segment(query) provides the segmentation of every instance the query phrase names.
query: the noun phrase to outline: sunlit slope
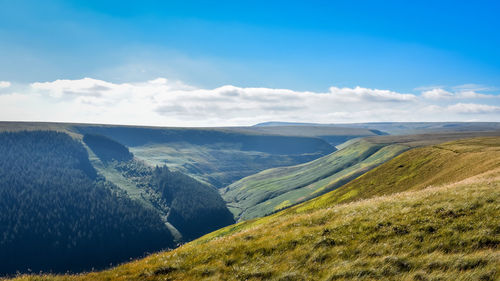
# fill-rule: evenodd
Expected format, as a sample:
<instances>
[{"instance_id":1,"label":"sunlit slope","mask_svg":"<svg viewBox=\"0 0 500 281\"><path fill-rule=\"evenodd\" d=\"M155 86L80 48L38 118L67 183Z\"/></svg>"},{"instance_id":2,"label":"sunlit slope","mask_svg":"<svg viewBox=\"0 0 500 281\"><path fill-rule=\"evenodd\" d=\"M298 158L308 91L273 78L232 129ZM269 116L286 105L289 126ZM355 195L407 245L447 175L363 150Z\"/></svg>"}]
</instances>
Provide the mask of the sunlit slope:
<instances>
[{"instance_id":1,"label":"sunlit slope","mask_svg":"<svg viewBox=\"0 0 500 281\"><path fill-rule=\"evenodd\" d=\"M221 192L230 209L234 213L236 218L244 220L262 216L314 197L340 186L357 177L368 170L390 159L409 148L408 146L396 144L392 145L370 142L363 140L358 140L343 149L308 163L294 166L270 169L242 179L230 185Z\"/></svg>"},{"instance_id":2,"label":"sunlit slope","mask_svg":"<svg viewBox=\"0 0 500 281\"><path fill-rule=\"evenodd\" d=\"M408 161L421 162L427 157L425 164L421 165L412 172L413 175L420 175L419 179L428 183L425 187L432 185L453 183L466 178L489 172L500 166L500 137L480 137L442 143L408 150L397 157L364 174L357 179L335 190L316 198L263 218L251 220L221 229L205 236L209 238L221 235L225 235L261 224L277 216L297 214L313 211L322 208L327 208L337 205L342 202L346 203L369 198L386 195L409 190L416 190L419 183L415 180L416 185L406 184L408 185L395 184L395 178L410 178L403 170L396 172L393 167L408 165ZM432 151L442 153L441 149L451 147L462 152L444 162L439 153L429 155ZM411 145L422 144L421 136L406 136L400 141ZM457 174L457 179L449 175L442 177L433 176L432 182L424 176L424 170L427 175L435 175L444 171ZM351 188L360 181L374 183L370 189L363 185L359 185L359 190ZM384 186L389 186L382 189L374 190L373 186ZM440 136L433 139L445 139L449 136ZM456 167L462 167L461 172L455 171ZM460 158L469 160L467 161L455 161ZM427 140L428 143L433 143L433 140ZM441 148L436 151L436 146Z\"/></svg>"},{"instance_id":3,"label":"sunlit slope","mask_svg":"<svg viewBox=\"0 0 500 281\"><path fill-rule=\"evenodd\" d=\"M21 277L17 280L375 280L499 280L500 252L498 248L500 237L500 166L500 138L482 138L442 144L439 148L427 147L408 151L366 174L361 178L385 179L389 182L396 178L414 173L427 175L415 180L416 185L406 184L408 191L361 200L345 204L327 203L323 200L324 205L308 202L267 217L237 224L212 233L172 251L158 254L102 272L73 276ZM424 163L411 169L395 172L388 168L395 164L404 166L407 156L413 156L411 160ZM449 157L442 150L452 149L458 158L449 158L446 162L440 157ZM452 170L464 166L460 177L455 177ZM404 189L395 184L392 193ZM327 198L332 192L318 198Z\"/></svg>"},{"instance_id":4,"label":"sunlit slope","mask_svg":"<svg viewBox=\"0 0 500 281\"><path fill-rule=\"evenodd\" d=\"M495 137L459 140L436 145L413 149L402 154L382 165L368 172L362 176L340 188L333 191L319 198L314 199L301 206L297 206L296 210L312 209L331 205L346 202L403 191L422 189L432 185L437 185L454 182L484 172L500 167L500 137Z\"/></svg>"},{"instance_id":5,"label":"sunlit slope","mask_svg":"<svg viewBox=\"0 0 500 281\"><path fill-rule=\"evenodd\" d=\"M308 163L296 166L271 169L245 178L229 186L221 192L231 211L240 219L248 219L262 216L337 188L354 179L356 180L320 199L313 199L314 204L327 204L344 202L416 188L421 188L431 184L439 184L462 178L479 171L484 171L497 165L497 160L485 161L491 153L495 154L500 139L496 137L485 137L448 143L442 142L473 136L480 133L448 133L401 136L381 136L352 141L340 150L329 155ZM393 160L357 179L360 175L394 157L409 148L413 149Z\"/></svg>"}]
</instances>

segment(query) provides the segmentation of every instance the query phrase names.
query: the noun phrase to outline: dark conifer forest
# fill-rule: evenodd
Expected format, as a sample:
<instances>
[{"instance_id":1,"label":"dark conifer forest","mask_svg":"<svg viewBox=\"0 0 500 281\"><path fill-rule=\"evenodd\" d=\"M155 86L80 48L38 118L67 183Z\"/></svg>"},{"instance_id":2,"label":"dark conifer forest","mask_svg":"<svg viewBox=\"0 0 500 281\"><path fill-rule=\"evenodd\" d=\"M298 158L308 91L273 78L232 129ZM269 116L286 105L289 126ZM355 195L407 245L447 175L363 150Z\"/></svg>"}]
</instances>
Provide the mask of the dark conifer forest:
<instances>
[{"instance_id":1,"label":"dark conifer forest","mask_svg":"<svg viewBox=\"0 0 500 281\"><path fill-rule=\"evenodd\" d=\"M182 173L170 171L166 166L161 167L156 167L153 172L153 188L157 190L170 208L168 219L183 235L185 239L190 240L212 231L228 225L234 223L234 219L232 214L227 208L223 200L215 188L205 185Z\"/></svg>"},{"instance_id":2,"label":"dark conifer forest","mask_svg":"<svg viewBox=\"0 0 500 281\"><path fill-rule=\"evenodd\" d=\"M32 132L0 133L0 254L1 274L11 274L17 271L51 271L56 272L89 270L101 268L141 256L148 252L173 247L173 238L157 213L113 191L112 185L99 176L89 162L87 152L81 143L64 133L49 131L30 131Z\"/></svg>"}]
</instances>

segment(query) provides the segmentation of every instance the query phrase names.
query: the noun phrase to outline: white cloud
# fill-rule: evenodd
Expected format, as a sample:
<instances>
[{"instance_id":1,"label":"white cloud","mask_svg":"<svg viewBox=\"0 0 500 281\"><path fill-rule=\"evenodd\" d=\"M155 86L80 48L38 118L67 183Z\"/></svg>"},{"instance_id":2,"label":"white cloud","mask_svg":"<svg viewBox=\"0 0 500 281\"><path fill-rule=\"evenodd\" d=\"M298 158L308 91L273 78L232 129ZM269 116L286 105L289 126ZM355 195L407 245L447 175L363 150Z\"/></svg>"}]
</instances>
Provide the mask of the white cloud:
<instances>
[{"instance_id":1,"label":"white cloud","mask_svg":"<svg viewBox=\"0 0 500 281\"><path fill-rule=\"evenodd\" d=\"M403 94L387 90L370 89L357 86L358 87L352 88L344 88L330 87L330 93L335 96L339 98L339 100L354 102L370 101L391 102L401 102L414 101L416 98L416 96L412 94Z\"/></svg>"},{"instance_id":2,"label":"white cloud","mask_svg":"<svg viewBox=\"0 0 500 281\"><path fill-rule=\"evenodd\" d=\"M489 91L494 88L490 88L474 84L468 84L464 85L458 86L452 88L454 92L448 91L442 87L436 88L419 88L424 89L421 94L423 98L432 100L457 99L470 99L489 98L493 98L498 97L494 95L479 93L479 91Z\"/></svg>"},{"instance_id":3,"label":"white cloud","mask_svg":"<svg viewBox=\"0 0 500 281\"><path fill-rule=\"evenodd\" d=\"M143 82L123 83L116 83L90 78L84 78L77 80L58 80L47 82L37 82L18 89L16 93L0 95L0 120L21 120L54 121L173 126L209 126L248 125L271 120L329 123L344 122L405 121L428 121L461 120L465 118L478 118L482 120L500 120L500 112L489 107L497 108L498 104L485 107L473 107L468 104L442 104L455 99L439 99L439 104L433 104L434 99L421 99L413 94L403 93L387 90L358 87L350 88L331 87L327 92L298 91L283 89L240 87L227 85L211 89L198 88L181 82L162 78ZM491 99L491 103L498 103L498 99ZM436 91L436 96L446 94Z\"/></svg>"},{"instance_id":4,"label":"white cloud","mask_svg":"<svg viewBox=\"0 0 500 281\"><path fill-rule=\"evenodd\" d=\"M11 83L7 81L0 81L0 89L9 88L11 85Z\"/></svg>"},{"instance_id":5,"label":"white cloud","mask_svg":"<svg viewBox=\"0 0 500 281\"><path fill-rule=\"evenodd\" d=\"M493 98L496 96L492 95L478 93L475 91L469 90L465 90L457 93L456 96L459 98L467 99L484 98Z\"/></svg>"},{"instance_id":6,"label":"white cloud","mask_svg":"<svg viewBox=\"0 0 500 281\"><path fill-rule=\"evenodd\" d=\"M459 103L457 104L451 105L447 107L448 110L452 112L459 113L474 114L495 113L500 113L500 106L496 106L480 104L464 103Z\"/></svg>"},{"instance_id":7,"label":"white cloud","mask_svg":"<svg viewBox=\"0 0 500 281\"><path fill-rule=\"evenodd\" d=\"M441 88L434 88L436 89L429 90L422 92L422 97L427 98L425 99L430 99L434 100L451 98L455 95L454 94L445 90Z\"/></svg>"},{"instance_id":8,"label":"white cloud","mask_svg":"<svg viewBox=\"0 0 500 281\"><path fill-rule=\"evenodd\" d=\"M102 96L103 92L110 90L114 85L114 84L100 80L88 78L78 80L58 80L51 82L36 82L31 84L31 88L41 91L46 91L49 95L53 97L58 98L65 96L71 96L75 97L82 96L87 96L98 97Z\"/></svg>"},{"instance_id":9,"label":"white cloud","mask_svg":"<svg viewBox=\"0 0 500 281\"><path fill-rule=\"evenodd\" d=\"M498 90L497 88L483 85L477 84L462 84L464 85L460 85L452 87L453 90L458 91L472 91L476 92L481 91L494 91Z\"/></svg>"}]
</instances>

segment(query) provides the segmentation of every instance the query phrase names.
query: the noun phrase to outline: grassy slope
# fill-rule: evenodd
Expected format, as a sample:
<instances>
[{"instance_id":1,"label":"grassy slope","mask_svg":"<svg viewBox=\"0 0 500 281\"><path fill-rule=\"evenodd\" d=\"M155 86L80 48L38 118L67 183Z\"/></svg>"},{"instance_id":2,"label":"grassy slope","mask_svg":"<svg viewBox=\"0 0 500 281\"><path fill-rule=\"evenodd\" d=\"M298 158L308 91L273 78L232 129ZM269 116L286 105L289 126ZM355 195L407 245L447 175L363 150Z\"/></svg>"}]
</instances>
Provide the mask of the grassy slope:
<instances>
[{"instance_id":1,"label":"grassy slope","mask_svg":"<svg viewBox=\"0 0 500 281\"><path fill-rule=\"evenodd\" d=\"M243 179L232 184L223 190L222 194L228 205L237 218L245 220L265 215L293 204L304 201L341 185L402 152L410 147L399 145L388 145L371 143L363 140L359 140L341 150L308 163L294 166L270 169Z\"/></svg>"},{"instance_id":2,"label":"grassy slope","mask_svg":"<svg viewBox=\"0 0 500 281\"><path fill-rule=\"evenodd\" d=\"M221 229L205 236L209 238L228 234L258 225L283 214L300 214L322 208L327 208L340 204L404 191L421 189L429 186L441 184L450 184L500 167L500 137L481 137L479 138L472 138L425 146L407 151L339 188L321 196L267 217L247 221ZM410 167L409 163L421 163L424 158L428 158L423 164L419 165L418 170L409 173L419 178L412 178L412 185L409 181L412 177L407 177L408 173L403 170L395 171L395 167L403 166ZM462 152L443 161L443 149L452 148ZM416 145L421 145L420 137L405 137L402 141L407 144ZM439 174L448 176L442 177L435 177ZM365 184L369 184L373 189L367 188ZM408 181L397 181L403 178ZM423 186L420 181L426 181ZM428 139L428 143L435 142ZM352 189L355 185L358 189ZM432 175L430 180L429 175Z\"/></svg>"},{"instance_id":3,"label":"grassy slope","mask_svg":"<svg viewBox=\"0 0 500 281\"><path fill-rule=\"evenodd\" d=\"M471 140L463 140L420 148L415 148L376 168L339 189L333 191L322 197L311 200L307 205L296 208L298 209L317 208L339 203L352 201L401 191L422 189L428 186L448 183L466 178L479 173L500 167L500 138L482 138Z\"/></svg>"},{"instance_id":4,"label":"grassy slope","mask_svg":"<svg viewBox=\"0 0 500 281\"><path fill-rule=\"evenodd\" d=\"M185 143L170 143L166 144L152 144L130 148L136 157L151 165L161 165L165 164L174 170L180 171L193 177L202 182L218 187L222 187L244 177L272 167L285 166L306 162L317 158L325 154L299 155L273 155L261 152L253 151L242 151L235 144L203 145L197 145Z\"/></svg>"},{"instance_id":5,"label":"grassy slope","mask_svg":"<svg viewBox=\"0 0 500 281\"><path fill-rule=\"evenodd\" d=\"M18 280L350 280L354 279L363 280L379 279L390 280L499 280L500 253L498 249L500 230L499 224L500 210L500 138L484 138L455 142L408 151L359 178L379 183L394 182L391 192L384 188L382 193L392 193L405 189L411 191L337 205L335 200L323 200L323 204L317 204L319 199L330 198L331 192L312 202L308 202L268 217L231 226L215 232L169 252L157 254L107 271L75 276L20 277ZM405 171L390 169L401 165L413 166ZM413 180L396 182L407 175L415 175Z\"/></svg>"},{"instance_id":6,"label":"grassy slope","mask_svg":"<svg viewBox=\"0 0 500 281\"><path fill-rule=\"evenodd\" d=\"M500 136L500 131L492 132L467 132L433 133L416 135L367 137L362 139L353 139L340 146L338 151L308 163L295 166L266 170L259 173L242 179L230 185L221 191L223 197L231 210L238 219L249 219L265 215L282 208L302 202L332 190L340 186L393 157L410 148L434 145L448 141L481 136L486 137L495 137Z\"/></svg>"}]
</instances>

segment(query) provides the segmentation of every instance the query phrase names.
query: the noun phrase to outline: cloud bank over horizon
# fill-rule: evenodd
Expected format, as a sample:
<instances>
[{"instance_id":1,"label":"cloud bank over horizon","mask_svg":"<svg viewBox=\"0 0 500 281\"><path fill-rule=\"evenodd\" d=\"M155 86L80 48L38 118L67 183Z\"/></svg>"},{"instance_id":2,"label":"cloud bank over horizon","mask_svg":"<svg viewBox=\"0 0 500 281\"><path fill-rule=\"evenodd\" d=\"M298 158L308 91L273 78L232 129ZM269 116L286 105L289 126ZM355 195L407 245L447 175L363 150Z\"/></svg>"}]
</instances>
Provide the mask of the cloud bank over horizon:
<instances>
[{"instance_id":1,"label":"cloud bank over horizon","mask_svg":"<svg viewBox=\"0 0 500 281\"><path fill-rule=\"evenodd\" d=\"M7 88L11 86L11 83L7 81L0 81L0 89L5 88Z\"/></svg>"},{"instance_id":2,"label":"cloud bank over horizon","mask_svg":"<svg viewBox=\"0 0 500 281\"><path fill-rule=\"evenodd\" d=\"M0 121L43 121L165 126L230 126L249 125L269 121L277 121L329 123L376 122L399 121L500 121L500 98L493 88L471 84L456 86L451 88L442 86L417 88L415 93L401 93L389 90L364 88L359 86L352 88L331 86L326 92L298 91L287 89L240 87L227 85L211 89L200 88L178 81L161 78L142 82L116 83L90 78L73 80L59 80L26 84L14 84L7 81L0 81Z\"/></svg>"}]
</instances>

